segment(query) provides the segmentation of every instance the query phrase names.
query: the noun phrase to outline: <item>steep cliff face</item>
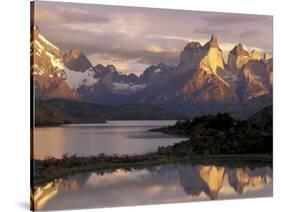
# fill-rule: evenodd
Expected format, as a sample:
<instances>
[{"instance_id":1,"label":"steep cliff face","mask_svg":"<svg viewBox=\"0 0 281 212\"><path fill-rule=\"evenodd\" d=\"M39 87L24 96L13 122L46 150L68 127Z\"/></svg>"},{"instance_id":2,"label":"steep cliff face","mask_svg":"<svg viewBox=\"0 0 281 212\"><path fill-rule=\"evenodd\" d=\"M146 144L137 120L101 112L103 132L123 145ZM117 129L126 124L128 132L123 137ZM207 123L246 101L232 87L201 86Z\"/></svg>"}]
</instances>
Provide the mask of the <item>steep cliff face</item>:
<instances>
[{"instance_id":1,"label":"steep cliff face","mask_svg":"<svg viewBox=\"0 0 281 212\"><path fill-rule=\"evenodd\" d=\"M238 101L236 94L233 91L228 84L219 77L217 75L208 73L206 70L202 69L198 69L193 76L192 79L183 85L181 92L185 94L190 100L192 102L197 104L208 103L212 105L219 104L233 103Z\"/></svg>"},{"instance_id":2,"label":"steep cliff face","mask_svg":"<svg viewBox=\"0 0 281 212\"><path fill-rule=\"evenodd\" d=\"M270 59L265 62L265 64L266 70L268 74L268 80L270 87L271 91L272 91L273 75L273 58Z\"/></svg>"},{"instance_id":3,"label":"steep cliff face","mask_svg":"<svg viewBox=\"0 0 281 212\"><path fill-rule=\"evenodd\" d=\"M250 53L250 59L253 60L260 60L260 55L259 51L258 51L254 49L254 51L253 49Z\"/></svg>"},{"instance_id":4,"label":"steep cliff face","mask_svg":"<svg viewBox=\"0 0 281 212\"><path fill-rule=\"evenodd\" d=\"M72 49L63 54L60 49L50 42L40 32L36 26L32 28L31 36L31 58L32 62L31 79L35 89L36 98L41 99L55 98L56 97L73 99L78 98L85 101L109 104L144 103L159 105L172 110L196 112L204 112L220 110L226 105L243 103L261 96L272 96L273 60L267 52L261 60L258 50L253 50L249 53L244 49L242 44L236 45L230 52L228 56L228 63L224 63L222 50L220 49L217 37L214 34L209 41L202 45L198 42L189 42L180 54L179 64L173 65L167 65L163 63L152 65L145 69L141 75L137 77L133 72L128 75L119 72L113 64L105 66L100 64L93 66L84 53L77 49Z\"/></svg>"},{"instance_id":5,"label":"steep cliff face","mask_svg":"<svg viewBox=\"0 0 281 212\"><path fill-rule=\"evenodd\" d=\"M270 56L268 52L265 52L263 57L263 61L266 62L269 60L270 60Z\"/></svg>"},{"instance_id":6,"label":"steep cliff face","mask_svg":"<svg viewBox=\"0 0 281 212\"><path fill-rule=\"evenodd\" d=\"M213 74L211 73L217 74L218 69L224 69L224 63L221 48L220 50L218 43L216 35L212 35L211 39L203 46L198 42L190 42L186 45L184 49L180 54L180 65L181 69L186 71L193 70L200 68L211 74Z\"/></svg>"},{"instance_id":7,"label":"steep cliff face","mask_svg":"<svg viewBox=\"0 0 281 212\"><path fill-rule=\"evenodd\" d=\"M160 79L151 84L137 95L137 99L142 102L149 102L155 104L161 104L168 107L177 107L176 109L180 108L187 111L201 110L203 111L217 108L221 105L238 101L238 99L235 93L228 84L217 72L224 72L224 64L222 52L218 44L216 36L212 35L211 39L205 44L203 46L197 42L189 42L181 53L180 56L180 63L176 69L169 75L165 78Z\"/></svg>"},{"instance_id":8,"label":"steep cliff face","mask_svg":"<svg viewBox=\"0 0 281 212\"><path fill-rule=\"evenodd\" d=\"M63 61L66 67L71 70L79 72L84 72L93 68L92 65L85 55L84 53L77 49L71 49L69 50L63 54Z\"/></svg>"},{"instance_id":9,"label":"steep cliff face","mask_svg":"<svg viewBox=\"0 0 281 212\"><path fill-rule=\"evenodd\" d=\"M254 49L249 53L244 49L242 44L238 43L230 52L228 58L228 70L230 74L230 79L232 86L240 100L240 101L245 102L252 99L262 96L267 95L271 95L272 89L272 68L268 54L265 54L264 59L261 61L260 54L258 51Z\"/></svg>"},{"instance_id":10,"label":"steep cliff face","mask_svg":"<svg viewBox=\"0 0 281 212\"><path fill-rule=\"evenodd\" d=\"M199 63L202 58L206 53L207 52L203 50L201 44L198 42L189 42L185 47L183 51L180 54L180 61L181 69L185 71L193 70L196 69Z\"/></svg>"},{"instance_id":11,"label":"steep cliff face","mask_svg":"<svg viewBox=\"0 0 281 212\"><path fill-rule=\"evenodd\" d=\"M240 43L234 47L229 53L228 58L228 66L229 70L234 71L236 71L242 68L243 65L247 63L250 58L250 54L244 49L242 44Z\"/></svg>"},{"instance_id":12,"label":"steep cliff face","mask_svg":"<svg viewBox=\"0 0 281 212\"><path fill-rule=\"evenodd\" d=\"M241 70L239 72L237 76L237 84L236 91L241 101L245 101L256 98L257 97L265 95L269 95L272 91L272 72L270 68L268 67L271 65L266 64L261 60L251 60L246 64L245 64Z\"/></svg>"},{"instance_id":13,"label":"steep cliff face","mask_svg":"<svg viewBox=\"0 0 281 212\"><path fill-rule=\"evenodd\" d=\"M219 47L216 36L212 35L211 40L206 43L201 49L202 55L192 76L183 86L181 92L186 94L192 102L197 103L204 103L208 102L212 104L220 104L233 102L237 101L236 95L232 90L229 85L224 79L219 76L218 71L224 71L224 64L222 52Z\"/></svg>"},{"instance_id":14,"label":"steep cliff face","mask_svg":"<svg viewBox=\"0 0 281 212\"><path fill-rule=\"evenodd\" d=\"M223 56L221 49L219 47L217 37L214 35L213 34L211 38L203 47L203 48L206 52L206 55L201 59L200 64L199 63L201 69L205 69L210 71L210 73L218 74L217 73L218 69L224 69L224 65Z\"/></svg>"},{"instance_id":15,"label":"steep cliff face","mask_svg":"<svg viewBox=\"0 0 281 212\"><path fill-rule=\"evenodd\" d=\"M31 31L31 65L32 63L31 72L31 76L32 82L34 86L35 92L35 96L40 99L43 99L57 97L68 98L72 99L77 97L75 94L70 88L64 80L64 65L62 59L62 55L59 49L45 38L39 31L38 27L34 26Z\"/></svg>"},{"instance_id":16,"label":"steep cliff face","mask_svg":"<svg viewBox=\"0 0 281 212\"><path fill-rule=\"evenodd\" d=\"M62 76L64 68L64 66L62 60L62 56L60 50L46 39L43 35L41 35L39 30L37 26L33 26L31 33L32 38L31 43L31 56L33 56L34 63L33 66L32 74L41 76L44 75L49 75L49 77L58 77Z\"/></svg>"}]
</instances>

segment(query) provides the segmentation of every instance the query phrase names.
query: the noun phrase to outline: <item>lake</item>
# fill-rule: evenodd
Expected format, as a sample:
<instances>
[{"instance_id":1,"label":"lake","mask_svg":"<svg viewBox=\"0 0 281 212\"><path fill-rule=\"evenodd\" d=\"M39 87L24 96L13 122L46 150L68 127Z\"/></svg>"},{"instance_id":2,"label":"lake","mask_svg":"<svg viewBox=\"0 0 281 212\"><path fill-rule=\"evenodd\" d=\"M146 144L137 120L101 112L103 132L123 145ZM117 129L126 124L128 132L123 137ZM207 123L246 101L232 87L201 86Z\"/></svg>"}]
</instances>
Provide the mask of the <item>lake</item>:
<instances>
[{"instance_id":1,"label":"lake","mask_svg":"<svg viewBox=\"0 0 281 212\"><path fill-rule=\"evenodd\" d=\"M55 180L39 187L36 187L34 193L35 209L40 210L62 210L67 209L90 208L138 205L184 202L208 200L241 198L266 197L273 195L272 168L270 164L255 164L246 162L241 165L237 165L191 164L181 164L157 166L148 167L143 169L134 169L130 170L118 169L109 171L92 172L82 173Z\"/></svg>"},{"instance_id":2,"label":"lake","mask_svg":"<svg viewBox=\"0 0 281 212\"><path fill-rule=\"evenodd\" d=\"M176 121L160 121L151 120L147 121L108 121L107 123L97 124L72 124L55 127L50 127L34 128L34 159L44 159L49 156L57 158L61 158L65 154L71 155L76 154L80 156L98 155L98 154L103 153L111 155L114 154L140 154L156 151L158 146L167 146L183 140L184 138L177 136L166 135L159 132L150 132L147 130L154 128L175 124Z\"/></svg>"}]
</instances>

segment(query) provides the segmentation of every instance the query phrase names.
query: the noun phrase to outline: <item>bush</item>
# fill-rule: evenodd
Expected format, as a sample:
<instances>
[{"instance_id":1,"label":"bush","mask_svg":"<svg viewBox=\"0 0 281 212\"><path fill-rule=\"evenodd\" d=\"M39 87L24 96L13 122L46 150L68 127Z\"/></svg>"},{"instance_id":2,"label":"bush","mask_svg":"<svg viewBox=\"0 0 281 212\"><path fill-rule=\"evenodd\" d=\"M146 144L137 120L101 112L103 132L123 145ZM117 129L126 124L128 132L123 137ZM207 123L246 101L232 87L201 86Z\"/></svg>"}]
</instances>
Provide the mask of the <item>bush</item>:
<instances>
[{"instance_id":1,"label":"bush","mask_svg":"<svg viewBox=\"0 0 281 212\"><path fill-rule=\"evenodd\" d=\"M208 120L207 118L207 122L205 126L205 127L209 128L213 128L219 130L225 130L231 128L234 124L234 119L227 113L218 113L218 114L214 116L210 116Z\"/></svg>"}]
</instances>

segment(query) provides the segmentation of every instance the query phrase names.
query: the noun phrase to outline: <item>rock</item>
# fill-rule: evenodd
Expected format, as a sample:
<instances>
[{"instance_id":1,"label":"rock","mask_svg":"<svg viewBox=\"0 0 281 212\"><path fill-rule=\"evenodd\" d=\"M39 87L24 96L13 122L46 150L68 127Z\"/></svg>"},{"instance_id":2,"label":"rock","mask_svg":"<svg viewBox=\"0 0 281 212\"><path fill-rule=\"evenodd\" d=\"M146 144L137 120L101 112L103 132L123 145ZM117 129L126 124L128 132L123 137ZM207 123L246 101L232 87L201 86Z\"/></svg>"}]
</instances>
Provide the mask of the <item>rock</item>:
<instances>
[{"instance_id":1,"label":"rock","mask_svg":"<svg viewBox=\"0 0 281 212\"><path fill-rule=\"evenodd\" d=\"M76 94L75 94L64 80L64 67L61 50L53 44L44 37L40 32L38 27L34 26L31 31L31 59L32 63L31 72L31 80L35 90L35 94L36 98L41 99L45 99L58 97L70 99L75 99L77 98Z\"/></svg>"},{"instance_id":2,"label":"rock","mask_svg":"<svg viewBox=\"0 0 281 212\"><path fill-rule=\"evenodd\" d=\"M237 101L236 94L232 91L227 82L224 81L218 74L218 70L224 70L224 64L222 52L218 44L216 35L212 35L211 39L203 47L199 47L201 57L196 67L197 67L191 79L184 84L182 91L184 93L189 97L190 101L200 103L206 102L213 103L220 103L233 102ZM197 53L199 51L196 49Z\"/></svg>"},{"instance_id":3,"label":"rock","mask_svg":"<svg viewBox=\"0 0 281 212\"><path fill-rule=\"evenodd\" d=\"M236 71L242 68L243 65L247 63L250 58L250 56L248 52L244 49L242 44L240 43L234 47L229 53L228 58L228 66L229 70L234 71Z\"/></svg>"},{"instance_id":4,"label":"rock","mask_svg":"<svg viewBox=\"0 0 281 212\"><path fill-rule=\"evenodd\" d=\"M260 96L267 95L270 93L270 87L268 77L268 75L265 64L261 61L254 60L250 60L239 72L237 78L237 84L236 91L241 101L247 101L251 99L256 98Z\"/></svg>"},{"instance_id":5,"label":"rock","mask_svg":"<svg viewBox=\"0 0 281 212\"><path fill-rule=\"evenodd\" d=\"M250 59L253 60L260 60L260 53L256 50L255 49L251 51L250 54Z\"/></svg>"},{"instance_id":6,"label":"rock","mask_svg":"<svg viewBox=\"0 0 281 212\"><path fill-rule=\"evenodd\" d=\"M270 59L270 56L268 52L265 52L263 57L263 61L266 62Z\"/></svg>"},{"instance_id":7,"label":"rock","mask_svg":"<svg viewBox=\"0 0 281 212\"><path fill-rule=\"evenodd\" d=\"M63 55L63 59L65 66L71 70L77 71L80 72L84 72L92 68L92 64L91 63L85 55L84 53L77 49L70 49Z\"/></svg>"}]
</instances>

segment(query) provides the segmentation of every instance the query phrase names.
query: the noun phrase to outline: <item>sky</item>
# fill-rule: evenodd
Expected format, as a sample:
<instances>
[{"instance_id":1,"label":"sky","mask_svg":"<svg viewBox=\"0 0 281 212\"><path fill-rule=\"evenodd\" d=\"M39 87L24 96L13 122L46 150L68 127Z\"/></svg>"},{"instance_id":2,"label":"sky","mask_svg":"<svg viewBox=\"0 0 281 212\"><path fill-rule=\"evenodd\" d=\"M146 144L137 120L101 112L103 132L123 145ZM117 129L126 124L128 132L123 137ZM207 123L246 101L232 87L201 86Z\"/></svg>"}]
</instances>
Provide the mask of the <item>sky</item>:
<instances>
[{"instance_id":1,"label":"sky","mask_svg":"<svg viewBox=\"0 0 281 212\"><path fill-rule=\"evenodd\" d=\"M50 41L63 51L73 48L79 49L85 53L93 65L101 64L105 65L112 64L120 71L127 74L132 72L139 75L150 65L159 63L176 64L179 62L179 55L187 43L191 41L199 41L202 45L209 40L212 34L217 34L219 45L224 54L226 61L228 52L238 43L242 43L247 50L257 49L262 53L267 52L272 53L272 34L273 16L227 13L205 12L182 10L160 9L118 6L111 6L92 4L83 4L60 2L35 1L35 22L39 28L41 33Z\"/></svg>"}]
</instances>

